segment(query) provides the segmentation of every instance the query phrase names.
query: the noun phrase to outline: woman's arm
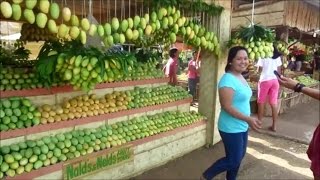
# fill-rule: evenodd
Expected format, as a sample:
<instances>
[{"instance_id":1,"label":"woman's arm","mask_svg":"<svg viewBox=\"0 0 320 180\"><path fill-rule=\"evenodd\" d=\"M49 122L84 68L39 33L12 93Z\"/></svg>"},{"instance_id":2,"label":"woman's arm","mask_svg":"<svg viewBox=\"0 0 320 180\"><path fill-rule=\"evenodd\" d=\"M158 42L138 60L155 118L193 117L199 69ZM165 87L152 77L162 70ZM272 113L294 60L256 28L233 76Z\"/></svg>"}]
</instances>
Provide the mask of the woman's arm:
<instances>
[{"instance_id":1,"label":"woman's arm","mask_svg":"<svg viewBox=\"0 0 320 180\"><path fill-rule=\"evenodd\" d=\"M219 94L221 107L228 113L232 115L232 116L236 118L244 121L248 123L251 128L257 131L261 128L261 123L258 119L248 116L247 116L240 112L232 106L232 99L234 94L234 90L231 88L224 87L219 89Z\"/></svg>"}]
</instances>

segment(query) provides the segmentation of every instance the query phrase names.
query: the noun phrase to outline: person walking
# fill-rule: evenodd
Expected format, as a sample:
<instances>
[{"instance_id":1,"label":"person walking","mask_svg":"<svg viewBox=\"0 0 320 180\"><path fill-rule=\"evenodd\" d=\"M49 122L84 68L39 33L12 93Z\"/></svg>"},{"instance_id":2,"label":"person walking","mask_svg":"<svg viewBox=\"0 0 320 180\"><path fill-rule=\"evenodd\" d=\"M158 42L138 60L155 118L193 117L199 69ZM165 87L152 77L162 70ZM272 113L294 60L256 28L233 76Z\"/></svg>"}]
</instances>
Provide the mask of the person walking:
<instances>
[{"instance_id":1,"label":"person walking","mask_svg":"<svg viewBox=\"0 0 320 180\"><path fill-rule=\"evenodd\" d=\"M197 62L197 52L195 51L194 50L192 59L188 62L188 88L189 94L191 94L193 98L193 100L191 104L194 104L196 92L196 89L198 81L198 67L199 69Z\"/></svg>"},{"instance_id":2,"label":"person walking","mask_svg":"<svg viewBox=\"0 0 320 180\"><path fill-rule=\"evenodd\" d=\"M279 72L280 74L281 70L281 66L282 64L281 59L281 55L280 53L274 45L274 50L272 58L269 58L259 59L256 65L258 68L260 73L260 78L258 84L258 96L257 100L258 104L258 118L261 122L262 121L264 114L265 105L268 97L269 97L269 103L271 107L272 115L272 126L268 128L270 129L268 130L275 131L276 131L276 123L278 116L278 103L279 83L275 74L274 73L275 70Z\"/></svg>"},{"instance_id":3,"label":"person walking","mask_svg":"<svg viewBox=\"0 0 320 180\"><path fill-rule=\"evenodd\" d=\"M320 122L314 132L313 136L308 148L307 153L308 156L311 162L311 164L310 168L312 171L314 176L314 180L320 180ZM281 77L277 79L279 80L280 84L286 87L287 88L294 90L296 92L300 92L307 95L320 101L320 90L307 87L304 85L292 79L281 76Z\"/></svg>"},{"instance_id":4,"label":"person walking","mask_svg":"<svg viewBox=\"0 0 320 180\"><path fill-rule=\"evenodd\" d=\"M218 127L221 138L225 148L225 156L214 163L202 174L201 179L210 180L220 173L227 171L226 180L235 180L242 160L246 153L248 137L248 127L250 126L252 129L257 130L261 128L261 124L258 119L251 117L250 106L250 99L252 95L252 91L247 82L241 74L247 69L249 62L247 49L241 46L237 46L230 49L228 55L227 64L225 68L225 73L220 80L218 85L221 108L221 110L218 121Z\"/></svg>"},{"instance_id":5,"label":"person walking","mask_svg":"<svg viewBox=\"0 0 320 180\"><path fill-rule=\"evenodd\" d=\"M169 77L169 84L175 86L177 83L177 79L178 63L179 53L178 49L174 47L169 50L169 57L170 57L167 63L164 67L163 71L164 71L166 76Z\"/></svg>"}]
</instances>

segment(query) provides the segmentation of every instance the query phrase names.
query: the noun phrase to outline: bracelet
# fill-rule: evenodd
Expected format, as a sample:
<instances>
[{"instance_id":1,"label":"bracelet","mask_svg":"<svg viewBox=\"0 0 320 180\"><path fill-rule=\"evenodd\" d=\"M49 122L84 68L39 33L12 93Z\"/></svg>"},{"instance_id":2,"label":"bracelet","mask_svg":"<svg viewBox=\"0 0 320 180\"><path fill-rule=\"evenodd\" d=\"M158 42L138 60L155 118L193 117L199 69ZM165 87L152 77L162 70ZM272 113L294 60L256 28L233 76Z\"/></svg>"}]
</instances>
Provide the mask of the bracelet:
<instances>
[{"instance_id":1,"label":"bracelet","mask_svg":"<svg viewBox=\"0 0 320 180\"><path fill-rule=\"evenodd\" d=\"M305 87L305 85L300 83L297 83L295 87L294 88L294 92L301 92L303 87Z\"/></svg>"}]
</instances>

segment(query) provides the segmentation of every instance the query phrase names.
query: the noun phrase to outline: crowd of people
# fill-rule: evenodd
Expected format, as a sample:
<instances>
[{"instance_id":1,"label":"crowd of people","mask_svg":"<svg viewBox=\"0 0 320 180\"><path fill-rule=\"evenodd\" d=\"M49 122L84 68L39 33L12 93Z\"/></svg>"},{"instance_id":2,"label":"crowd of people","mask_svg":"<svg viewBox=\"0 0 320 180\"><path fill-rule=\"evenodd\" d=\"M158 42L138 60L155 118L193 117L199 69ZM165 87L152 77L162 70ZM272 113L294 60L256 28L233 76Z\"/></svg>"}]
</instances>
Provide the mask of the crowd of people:
<instances>
[{"instance_id":1,"label":"crowd of people","mask_svg":"<svg viewBox=\"0 0 320 180\"><path fill-rule=\"evenodd\" d=\"M212 180L217 175L226 171L226 180L235 180L242 160L246 153L248 138L248 132L249 128L258 132L262 128L264 106L267 102L267 97L269 97L268 103L272 106L272 125L269 129L276 132L276 122L278 113L277 108L277 102L279 89L280 85L293 90L307 95L316 99L320 100L320 90L306 87L292 79L280 75L281 59L281 54L274 46L274 53L272 58L259 59L256 65L259 69L260 75L258 86L258 114L257 118L251 115L250 100L252 95L252 91L246 80L243 76L247 70L249 63L248 52L245 47L237 46L230 49L228 54L227 63L225 69L225 73L221 78L218 84L219 100L221 105L221 109L218 121L218 129L225 148L225 156L215 162L201 175L200 179ZM315 180L320 180L320 122L314 133L307 152L308 156L311 161L311 168ZM179 52L177 48L172 48L169 52L170 58L164 68L164 72L169 78L169 84L176 85L177 81L178 60ZM192 59L188 62L188 85L189 93L194 96L196 83L198 82L199 67L197 64L197 53L195 52Z\"/></svg>"}]
</instances>

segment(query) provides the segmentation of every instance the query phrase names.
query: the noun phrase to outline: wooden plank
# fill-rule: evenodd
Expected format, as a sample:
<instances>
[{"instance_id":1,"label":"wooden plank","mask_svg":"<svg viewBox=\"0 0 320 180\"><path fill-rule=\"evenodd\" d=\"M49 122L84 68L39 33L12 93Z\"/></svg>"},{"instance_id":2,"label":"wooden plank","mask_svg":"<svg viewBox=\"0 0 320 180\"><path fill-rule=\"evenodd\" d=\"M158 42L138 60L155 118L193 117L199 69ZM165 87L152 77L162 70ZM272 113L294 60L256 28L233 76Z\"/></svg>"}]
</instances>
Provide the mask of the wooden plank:
<instances>
[{"instance_id":1,"label":"wooden plank","mask_svg":"<svg viewBox=\"0 0 320 180\"><path fill-rule=\"evenodd\" d=\"M311 19L312 15L312 11L307 10L306 17L304 23L303 29L309 29L311 24L310 25L312 18Z\"/></svg>"},{"instance_id":2,"label":"wooden plank","mask_svg":"<svg viewBox=\"0 0 320 180\"><path fill-rule=\"evenodd\" d=\"M275 12L284 12L285 10L284 1L281 1L271 4L258 7L255 10L255 15L268 13ZM246 10L238 11L232 13L232 17L238 17L250 15L251 17L252 10L250 9Z\"/></svg>"},{"instance_id":3,"label":"wooden plank","mask_svg":"<svg viewBox=\"0 0 320 180\"><path fill-rule=\"evenodd\" d=\"M259 15L255 15L254 22L255 24L259 23L264 26L272 27L276 26L283 25L283 16L284 12L277 12L275 13L268 13ZM245 25L249 24L248 17L250 20L250 16L246 16L247 18L244 17L240 17L232 18L231 28L234 29L240 28L238 27L241 25Z\"/></svg>"},{"instance_id":4,"label":"wooden plank","mask_svg":"<svg viewBox=\"0 0 320 180\"><path fill-rule=\"evenodd\" d=\"M300 2L300 8L301 10L298 17L298 23L297 27L301 30L305 30L304 26L304 22L306 21L305 17L306 19L306 13L307 15L308 8L307 4L306 4L302 2Z\"/></svg>"}]
</instances>

